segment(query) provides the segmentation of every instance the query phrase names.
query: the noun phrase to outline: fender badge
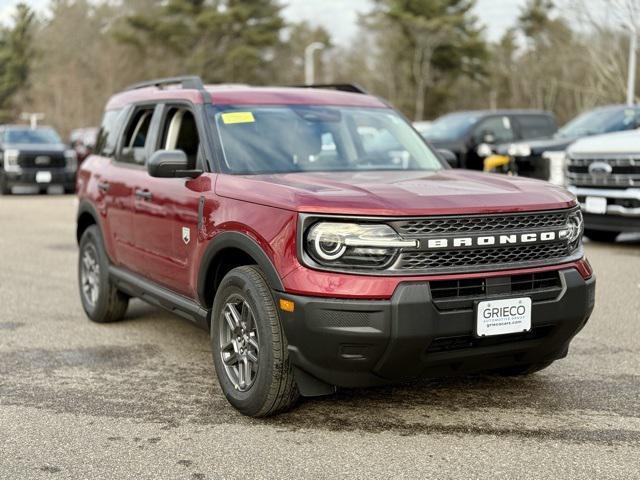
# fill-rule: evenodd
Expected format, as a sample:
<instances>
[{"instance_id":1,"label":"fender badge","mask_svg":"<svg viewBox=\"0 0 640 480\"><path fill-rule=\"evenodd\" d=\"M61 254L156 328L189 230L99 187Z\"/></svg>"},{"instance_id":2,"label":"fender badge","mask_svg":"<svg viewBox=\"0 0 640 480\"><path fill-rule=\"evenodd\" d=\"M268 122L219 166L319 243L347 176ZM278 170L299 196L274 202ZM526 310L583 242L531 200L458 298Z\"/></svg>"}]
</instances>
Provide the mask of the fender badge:
<instances>
[{"instance_id":1,"label":"fender badge","mask_svg":"<svg viewBox=\"0 0 640 480\"><path fill-rule=\"evenodd\" d=\"M183 227L182 230L182 238L185 244L188 244L190 241L190 228L187 227Z\"/></svg>"}]
</instances>

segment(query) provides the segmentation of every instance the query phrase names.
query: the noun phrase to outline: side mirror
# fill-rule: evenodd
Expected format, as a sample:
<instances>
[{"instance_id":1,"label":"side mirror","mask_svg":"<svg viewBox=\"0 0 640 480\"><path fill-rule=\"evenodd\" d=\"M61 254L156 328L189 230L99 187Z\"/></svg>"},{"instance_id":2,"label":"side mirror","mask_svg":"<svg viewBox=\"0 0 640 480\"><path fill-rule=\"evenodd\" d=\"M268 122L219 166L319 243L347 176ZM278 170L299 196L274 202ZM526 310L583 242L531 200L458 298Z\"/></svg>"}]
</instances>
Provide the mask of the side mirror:
<instances>
[{"instance_id":1,"label":"side mirror","mask_svg":"<svg viewBox=\"0 0 640 480\"><path fill-rule=\"evenodd\" d=\"M438 153L442 159L444 159L450 166L454 168L458 168L459 167L459 163L458 158L455 153L449 150L445 149L438 149Z\"/></svg>"},{"instance_id":2,"label":"side mirror","mask_svg":"<svg viewBox=\"0 0 640 480\"><path fill-rule=\"evenodd\" d=\"M482 158L485 158L493 154L493 150L489 144L485 143L481 143L481 144L477 146L476 151L477 155Z\"/></svg>"},{"instance_id":3,"label":"side mirror","mask_svg":"<svg viewBox=\"0 0 640 480\"><path fill-rule=\"evenodd\" d=\"M202 170L197 170L189 169L189 162L185 153L180 150L159 150L153 154L147 163L148 174L153 177L164 178L181 178L186 177L191 178L195 178L202 174Z\"/></svg>"}]
</instances>

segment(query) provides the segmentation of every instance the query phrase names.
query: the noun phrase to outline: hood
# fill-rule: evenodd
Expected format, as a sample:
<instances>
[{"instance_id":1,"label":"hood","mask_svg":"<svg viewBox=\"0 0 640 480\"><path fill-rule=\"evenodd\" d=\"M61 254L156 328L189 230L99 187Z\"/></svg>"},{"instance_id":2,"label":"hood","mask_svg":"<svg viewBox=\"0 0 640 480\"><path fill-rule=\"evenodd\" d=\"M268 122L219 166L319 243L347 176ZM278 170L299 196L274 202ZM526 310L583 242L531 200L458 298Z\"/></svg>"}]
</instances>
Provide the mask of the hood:
<instances>
[{"instance_id":1,"label":"hood","mask_svg":"<svg viewBox=\"0 0 640 480\"><path fill-rule=\"evenodd\" d=\"M366 215L397 216L491 213L540 210L566 208L575 205L575 197L566 190L544 182L525 178L453 169L448 169L437 172L404 171L396 172L315 172L244 176L238 175L219 175L216 185L216 193L221 196L301 212Z\"/></svg>"},{"instance_id":2,"label":"hood","mask_svg":"<svg viewBox=\"0 0 640 480\"><path fill-rule=\"evenodd\" d=\"M17 150L21 152L36 153L64 153L67 148L64 144L12 144L6 143L2 145L5 151L10 149Z\"/></svg>"},{"instance_id":3,"label":"hood","mask_svg":"<svg viewBox=\"0 0 640 480\"><path fill-rule=\"evenodd\" d=\"M581 139L572 144L568 153L575 154L640 154L640 131L636 130L627 131L594 136Z\"/></svg>"}]
</instances>

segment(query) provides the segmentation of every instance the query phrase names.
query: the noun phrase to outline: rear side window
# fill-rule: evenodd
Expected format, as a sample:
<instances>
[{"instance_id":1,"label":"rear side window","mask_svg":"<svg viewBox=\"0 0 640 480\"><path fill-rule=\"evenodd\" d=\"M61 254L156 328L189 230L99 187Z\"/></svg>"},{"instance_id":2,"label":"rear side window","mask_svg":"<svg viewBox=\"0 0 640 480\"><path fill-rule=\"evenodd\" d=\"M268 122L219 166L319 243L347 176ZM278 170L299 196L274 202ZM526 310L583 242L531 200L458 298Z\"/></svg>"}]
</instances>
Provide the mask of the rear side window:
<instances>
[{"instance_id":1,"label":"rear side window","mask_svg":"<svg viewBox=\"0 0 640 480\"><path fill-rule=\"evenodd\" d=\"M555 122L551 117L540 115L525 115L523 116L518 116L517 121L520 126L521 134L523 139L529 139L550 136L556 132L557 128Z\"/></svg>"},{"instance_id":2,"label":"rear side window","mask_svg":"<svg viewBox=\"0 0 640 480\"><path fill-rule=\"evenodd\" d=\"M117 139L120 127L122 110L109 110L105 112L101 126L97 137L95 150L98 155L110 157L115 154Z\"/></svg>"},{"instance_id":3,"label":"rear side window","mask_svg":"<svg viewBox=\"0 0 640 480\"><path fill-rule=\"evenodd\" d=\"M119 162L136 164L139 165L144 165L146 161L146 148L149 137L151 121L154 110L154 106L149 108L142 108L134 112L129 121L123 134L123 139L118 157Z\"/></svg>"}]
</instances>

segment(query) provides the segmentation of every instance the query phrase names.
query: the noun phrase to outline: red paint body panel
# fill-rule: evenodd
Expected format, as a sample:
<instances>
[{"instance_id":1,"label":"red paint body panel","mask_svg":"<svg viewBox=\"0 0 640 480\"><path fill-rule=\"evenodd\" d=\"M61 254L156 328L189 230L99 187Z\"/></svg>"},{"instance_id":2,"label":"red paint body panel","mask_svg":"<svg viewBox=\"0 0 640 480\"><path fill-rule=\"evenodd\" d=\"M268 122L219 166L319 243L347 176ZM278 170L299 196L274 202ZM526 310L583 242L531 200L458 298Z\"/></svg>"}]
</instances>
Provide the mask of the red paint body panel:
<instances>
[{"instance_id":1,"label":"red paint body panel","mask_svg":"<svg viewBox=\"0 0 640 480\"><path fill-rule=\"evenodd\" d=\"M407 216L424 215L478 214L560 209L576 205L575 197L566 190L540 181L517 177L450 169L437 172L370 172L298 173L246 176L221 175L215 191L219 195L301 212L353 215Z\"/></svg>"},{"instance_id":2,"label":"red paint body panel","mask_svg":"<svg viewBox=\"0 0 640 480\"><path fill-rule=\"evenodd\" d=\"M198 275L206 248L219 233L229 231L243 233L254 240L272 262L287 293L321 297L389 299L401 282L496 276L570 268L576 268L585 279L591 276L590 266L583 260L574 263L521 270L430 276L393 276L332 273L314 270L300 264L296 250L298 213L401 217L431 215L480 214L562 209L577 205L575 197L565 190L537 180L449 169L438 172L374 172L298 173L247 176L206 173L194 180L151 178L145 168L119 164L108 158L92 155L81 166L78 176L79 199L89 201L97 210L107 252L113 264L124 267L189 298L198 299ZM233 86L229 87L207 87L215 104L306 104L375 107L387 107L380 99L365 95L325 90ZM134 102L166 100L186 100L194 104L202 103L202 95L194 90L145 88L114 95L106 109L120 108ZM142 200L133 195L136 189L149 190L153 200ZM201 197L204 201L202 225L198 226L198 210ZM111 187L106 193L97 186L107 180ZM188 242L183 238L182 228L188 228L190 235Z\"/></svg>"}]
</instances>

